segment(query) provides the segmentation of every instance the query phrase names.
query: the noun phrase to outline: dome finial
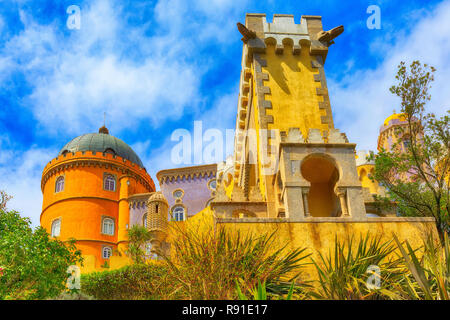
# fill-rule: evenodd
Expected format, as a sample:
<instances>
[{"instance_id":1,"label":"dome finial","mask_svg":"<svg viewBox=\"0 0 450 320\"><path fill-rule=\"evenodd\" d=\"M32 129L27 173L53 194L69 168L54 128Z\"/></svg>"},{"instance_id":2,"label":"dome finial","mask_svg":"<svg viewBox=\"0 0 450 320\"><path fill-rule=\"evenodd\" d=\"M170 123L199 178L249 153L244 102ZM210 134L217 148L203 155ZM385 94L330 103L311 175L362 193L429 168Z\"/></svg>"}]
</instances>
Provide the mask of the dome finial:
<instances>
[{"instance_id":1,"label":"dome finial","mask_svg":"<svg viewBox=\"0 0 450 320\"><path fill-rule=\"evenodd\" d=\"M109 134L109 130L106 127L106 112L104 112L104 123L102 127L100 128L99 129L99 133L105 134Z\"/></svg>"},{"instance_id":2,"label":"dome finial","mask_svg":"<svg viewBox=\"0 0 450 320\"><path fill-rule=\"evenodd\" d=\"M109 130L104 126L103 125L100 129L99 127L99 133L105 134L109 134Z\"/></svg>"}]
</instances>

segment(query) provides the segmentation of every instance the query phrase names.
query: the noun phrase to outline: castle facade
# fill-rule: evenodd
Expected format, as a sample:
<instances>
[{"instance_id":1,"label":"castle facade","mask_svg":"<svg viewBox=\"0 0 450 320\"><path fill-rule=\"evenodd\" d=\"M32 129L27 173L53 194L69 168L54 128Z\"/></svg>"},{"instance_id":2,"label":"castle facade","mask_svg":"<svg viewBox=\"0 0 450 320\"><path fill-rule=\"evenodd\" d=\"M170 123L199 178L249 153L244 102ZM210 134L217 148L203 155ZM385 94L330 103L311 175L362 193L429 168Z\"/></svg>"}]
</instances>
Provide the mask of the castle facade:
<instances>
[{"instance_id":1,"label":"castle facade","mask_svg":"<svg viewBox=\"0 0 450 320\"><path fill-rule=\"evenodd\" d=\"M167 223L188 221L207 208L215 223L234 229L262 232L278 229L278 241L291 243L292 247L306 246L317 252L328 250L334 239L367 232L390 237L394 231L400 239L409 239L412 243L420 241L425 231L435 228L433 218L406 218L397 216L395 210L381 211L374 204L374 195L384 195L385 190L369 177L375 165L367 159L368 151L356 151L356 146L334 124L324 68L329 48L343 31L342 25L329 31L323 30L320 16L302 16L300 25L295 23L293 15L274 15L272 23L267 22L264 14L247 14L245 24L238 24L243 43L239 97L237 108L234 154L223 163L183 168L162 170L157 175L161 191L156 193L155 185L135 152L122 141L111 136L105 127L97 133L80 136L68 143L44 169L42 183L44 198L41 225L63 240L74 237L87 262L84 272L100 269L105 263L113 268L127 263L124 257L113 252L126 250L127 230L134 224L144 225L155 235L152 241L153 253L159 252L154 248L169 248L170 244L164 235ZM394 114L384 121L377 147L389 148L392 143L392 127L404 125L402 115Z\"/></svg>"}]
</instances>

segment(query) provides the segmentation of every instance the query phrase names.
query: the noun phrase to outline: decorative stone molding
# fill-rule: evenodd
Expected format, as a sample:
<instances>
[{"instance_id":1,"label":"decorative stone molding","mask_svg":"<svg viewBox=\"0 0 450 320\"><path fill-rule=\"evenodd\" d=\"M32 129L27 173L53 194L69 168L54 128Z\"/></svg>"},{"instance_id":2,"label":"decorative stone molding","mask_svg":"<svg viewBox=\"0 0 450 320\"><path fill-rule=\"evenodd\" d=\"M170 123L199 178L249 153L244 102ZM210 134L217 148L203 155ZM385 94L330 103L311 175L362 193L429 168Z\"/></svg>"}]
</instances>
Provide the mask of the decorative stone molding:
<instances>
[{"instance_id":1,"label":"decorative stone molding","mask_svg":"<svg viewBox=\"0 0 450 320\"><path fill-rule=\"evenodd\" d=\"M356 165L357 167L363 165L375 165L375 164L374 160L367 160L367 157L370 156L373 151L359 150L356 153L357 157L356 158Z\"/></svg>"},{"instance_id":2,"label":"decorative stone molding","mask_svg":"<svg viewBox=\"0 0 450 320\"><path fill-rule=\"evenodd\" d=\"M341 132L337 129L330 129L328 132L328 143L347 143L349 142L345 134L346 133L339 133Z\"/></svg>"},{"instance_id":3,"label":"decorative stone molding","mask_svg":"<svg viewBox=\"0 0 450 320\"><path fill-rule=\"evenodd\" d=\"M286 142L297 143L304 143L305 141L302 134L300 129L298 128L289 128L289 131L286 140Z\"/></svg>"},{"instance_id":4,"label":"decorative stone molding","mask_svg":"<svg viewBox=\"0 0 450 320\"><path fill-rule=\"evenodd\" d=\"M211 178L216 176L217 168L217 164L211 164L209 165L204 165L187 167L174 169L162 170L157 173L157 179L161 185L166 182L171 181L169 182L185 179L193 179L200 178L211 177Z\"/></svg>"},{"instance_id":5,"label":"decorative stone molding","mask_svg":"<svg viewBox=\"0 0 450 320\"><path fill-rule=\"evenodd\" d=\"M327 85L324 68L324 58L321 56L316 56L315 60L312 61L312 67L318 69L319 73L314 76L314 81L320 82L321 86L320 88L317 88L317 95L322 96L323 100L322 102L319 102L319 109L326 111L326 115L321 117L322 123L327 124L330 128L334 127L330 102L329 98Z\"/></svg>"},{"instance_id":6,"label":"decorative stone molding","mask_svg":"<svg viewBox=\"0 0 450 320\"><path fill-rule=\"evenodd\" d=\"M323 140L322 134L320 129L309 129L308 134L308 139L307 137L308 143L324 143L324 138Z\"/></svg>"}]
</instances>

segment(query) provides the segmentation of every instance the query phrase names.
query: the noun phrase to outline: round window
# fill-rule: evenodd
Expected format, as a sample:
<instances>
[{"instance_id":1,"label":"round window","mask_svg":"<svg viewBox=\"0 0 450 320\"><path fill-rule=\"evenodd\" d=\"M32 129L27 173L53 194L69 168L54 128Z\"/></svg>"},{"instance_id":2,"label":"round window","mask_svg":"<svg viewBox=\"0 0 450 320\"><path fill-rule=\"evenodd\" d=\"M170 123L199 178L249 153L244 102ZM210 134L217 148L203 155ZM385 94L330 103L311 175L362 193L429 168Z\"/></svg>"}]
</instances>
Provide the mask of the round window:
<instances>
[{"instance_id":1,"label":"round window","mask_svg":"<svg viewBox=\"0 0 450 320\"><path fill-rule=\"evenodd\" d=\"M214 180L210 180L208 184L209 188L212 190L216 190L216 179L212 179Z\"/></svg>"},{"instance_id":2,"label":"round window","mask_svg":"<svg viewBox=\"0 0 450 320\"><path fill-rule=\"evenodd\" d=\"M181 198L183 196L183 192L181 190L177 190L173 192L173 196L176 198Z\"/></svg>"}]
</instances>

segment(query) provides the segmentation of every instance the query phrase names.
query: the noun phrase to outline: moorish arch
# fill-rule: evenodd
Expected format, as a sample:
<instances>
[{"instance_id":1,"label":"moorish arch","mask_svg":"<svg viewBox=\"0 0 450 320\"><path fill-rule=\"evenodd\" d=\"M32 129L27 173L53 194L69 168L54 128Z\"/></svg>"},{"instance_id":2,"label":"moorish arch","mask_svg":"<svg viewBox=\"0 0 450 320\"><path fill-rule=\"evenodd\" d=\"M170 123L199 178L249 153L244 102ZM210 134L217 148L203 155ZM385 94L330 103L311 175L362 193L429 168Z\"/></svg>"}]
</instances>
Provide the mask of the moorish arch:
<instances>
[{"instance_id":1,"label":"moorish arch","mask_svg":"<svg viewBox=\"0 0 450 320\"><path fill-rule=\"evenodd\" d=\"M325 154L313 154L306 157L301 164L301 175L311 184L308 195L308 207L310 216L315 217L326 217L337 216L340 209L339 200L335 193L335 188L339 179L339 170L333 158Z\"/></svg>"}]
</instances>

